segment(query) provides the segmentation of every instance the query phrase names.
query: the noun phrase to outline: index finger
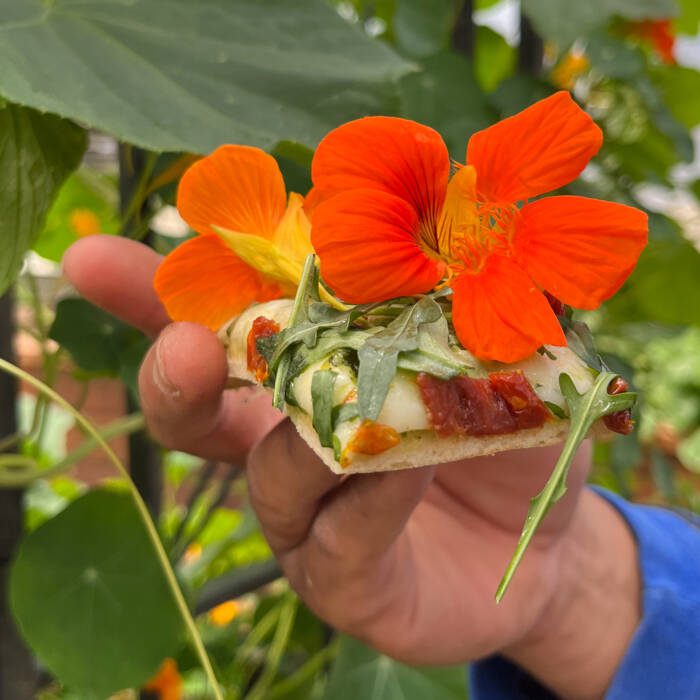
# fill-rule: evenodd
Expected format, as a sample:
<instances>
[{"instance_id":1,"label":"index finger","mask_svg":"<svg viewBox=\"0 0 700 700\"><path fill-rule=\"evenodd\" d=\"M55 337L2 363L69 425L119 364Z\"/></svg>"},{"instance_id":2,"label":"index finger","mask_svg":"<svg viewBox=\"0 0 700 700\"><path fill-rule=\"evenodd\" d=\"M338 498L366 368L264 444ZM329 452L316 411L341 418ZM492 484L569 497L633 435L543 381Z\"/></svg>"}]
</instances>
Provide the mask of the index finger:
<instances>
[{"instance_id":1,"label":"index finger","mask_svg":"<svg viewBox=\"0 0 700 700\"><path fill-rule=\"evenodd\" d=\"M153 279L162 257L144 244L128 239L109 235L96 235L80 239L67 250L63 259L63 270L66 277L86 299L154 338L171 321L153 289Z\"/></svg>"}]
</instances>

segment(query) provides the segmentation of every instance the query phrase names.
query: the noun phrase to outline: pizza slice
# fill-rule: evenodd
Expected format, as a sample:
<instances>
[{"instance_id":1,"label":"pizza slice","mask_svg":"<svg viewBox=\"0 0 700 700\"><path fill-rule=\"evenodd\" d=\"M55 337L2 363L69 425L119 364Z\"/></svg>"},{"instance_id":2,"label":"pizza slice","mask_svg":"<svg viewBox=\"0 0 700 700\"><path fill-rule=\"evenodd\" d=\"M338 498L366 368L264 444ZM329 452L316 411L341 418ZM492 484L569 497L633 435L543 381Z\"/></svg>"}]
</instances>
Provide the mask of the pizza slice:
<instances>
[{"instance_id":1,"label":"pizza slice","mask_svg":"<svg viewBox=\"0 0 700 700\"><path fill-rule=\"evenodd\" d=\"M258 383L277 393L276 402L291 418L302 437L331 470L340 473L386 471L448 462L512 449L548 445L564 440L569 430L568 406L558 382L561 374L570 377L578 393L584 395L604 368L592 350L584 327L565 318L572 343L564 347L545 346L526 359L510 364L480 360L460 345L449 318L452 305L446 296L432 295L401 298L382 303L353 306L340 312L314 294L317 277L312 271L307 289L301 288L296 301L299 312L295 321L289 321L296 303L286 298L253 305L221 328L220 336L227 349L232 385L243 382ZM633 428L628 408L606 416L594 428L600 436L612 430L626 435ZM627 388L618 379L610 389L617 393Z\"/></svg>"}]
</instances>

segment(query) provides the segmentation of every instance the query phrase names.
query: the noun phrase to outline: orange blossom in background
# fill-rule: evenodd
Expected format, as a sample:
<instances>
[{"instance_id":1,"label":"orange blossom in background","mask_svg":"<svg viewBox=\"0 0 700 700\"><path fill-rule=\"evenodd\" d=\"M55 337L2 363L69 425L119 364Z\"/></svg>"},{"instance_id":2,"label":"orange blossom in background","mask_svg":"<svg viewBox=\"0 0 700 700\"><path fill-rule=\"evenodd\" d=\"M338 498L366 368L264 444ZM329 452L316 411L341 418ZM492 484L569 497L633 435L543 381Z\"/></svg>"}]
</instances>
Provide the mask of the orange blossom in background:
<instances>
[{"instance_id":1,"label":"orange blossom in background","mask_svg":"<svg viewBox=\"0 0 700 700\"><path fill-rule=\"evenodd\" d=\"M543 291L576 308L593 309L616 292L632 270L647 239L647 216L629 206L576 196L555 196L531 201L574 180L600 148L603 134L589 116L575 104L568 92L560 92L470 137L465 163L450 176L450 160L444 142L435 130L403 118L367 117L343 125L326 136L317 149L312 165L315 206L312 217L312 243L319 257L323 279L345 303L363 303L428 292L445 281L453 290L453 324L461 344L480 358L511 362L527 357L544 344L566 345L563 331Z\"/></svg>"}]
</instances>

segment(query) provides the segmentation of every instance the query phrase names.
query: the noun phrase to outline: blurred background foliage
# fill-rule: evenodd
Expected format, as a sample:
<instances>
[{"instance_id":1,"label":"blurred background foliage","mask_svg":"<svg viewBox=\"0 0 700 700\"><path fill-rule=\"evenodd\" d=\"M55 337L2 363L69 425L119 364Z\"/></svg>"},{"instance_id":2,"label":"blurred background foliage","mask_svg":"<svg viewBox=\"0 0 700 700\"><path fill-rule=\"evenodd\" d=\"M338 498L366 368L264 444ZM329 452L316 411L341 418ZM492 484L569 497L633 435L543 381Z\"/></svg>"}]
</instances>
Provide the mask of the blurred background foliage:
<instances>
[{"instance_id":1,"label":"blurred background foliage","mask_svg":"<svg viewBox=\"0 0 700 700\"><path fill-rule=\"evenodd\" d=\"M135 0L131 2L0 0L0 164L5 175L0 192L0 288L5 291L0 336L8 338L15 318L18 361L60 392L70 383L69 404L87 414L91 387L105 377L118 378L114 417L98 426L105 440L130 438L123 455L157 525L227 698L339 700L370 697L450 700L467 697L465 669L413 669L393 661L329 629L298 601L281 578L247 502L241 465L215 464L156 446L144 436L135 381L148 339L66 290L57 263L74 240L99 232L138 238L164 254L191 235L173 208L178 178L191 162L224 142L245 143L269 149L281 165L289 190L307 192L312 151L325 132L344 121L368 114L396 114L429 124L443 134L453 159L463 162L468 135L559 89L569 89L605 132L604 148L567 192L633 204L650 214L650 244L621 292L597 312L582 314L593 330L605 361L641 391L635 434L596 445L594 480L631 498L700 510L700 120L700 4L695 0L299 0ZM1 559L16 554L9 585L10 606L33 655L0 651L0 696L78 700L107 697L208 698L214 693L191 647L122 482L102 469L81 466L96 446L87 435L69 445L76 414L22 388L0 390L7 415L16 403L18 421L0 429L0 511L21 502L20 523L8 524ZM2 621L3 638L15 633Z\"/></svg>"}]
</instances>

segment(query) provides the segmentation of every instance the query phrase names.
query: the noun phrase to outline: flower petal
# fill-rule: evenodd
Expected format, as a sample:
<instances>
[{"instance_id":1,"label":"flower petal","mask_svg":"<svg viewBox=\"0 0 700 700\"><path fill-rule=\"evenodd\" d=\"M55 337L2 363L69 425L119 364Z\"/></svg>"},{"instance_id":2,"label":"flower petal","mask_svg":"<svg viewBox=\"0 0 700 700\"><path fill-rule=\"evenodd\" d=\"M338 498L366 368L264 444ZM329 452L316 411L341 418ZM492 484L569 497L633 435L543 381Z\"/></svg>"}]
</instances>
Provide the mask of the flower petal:
<instances>
[{"instance_id":1,"label":"flower petal","mask_svg":"<svg viewBox=\"0 0 700 700\"><path fill-rule=\"evenodd\" d=\"M629 206L576 196L558 196L541 199L523 207L514 240L514 246L518 259L538 285L563 302L579 309L595 309L618 290L635 266L638 258L647 241L648 221L645 213Z\"/></svg>"},{"instance_id":2,"label":"flower petal","mask_svg":"<svg viewBox=\"0 0 700 700\"><path fill-rule=\"evenodd\" d=\"M321 195L328 197L340 192L359 188L374 189L393 194L411 204L416 210L423 225L434 226L443 202L450 170L450 161L446 146L438 133L431 128L409 120L391 117L367 117L347 123L330 132L319 144L312 162L312 177L317 198Z\"/></svg>"},{"instance_id":3,"label":"flower petal","mask_svg":"<svg viewBox=\"0 0 700 700\"><path fill-rule=\"evenodd\" d=\"M536 103L519 113L473 135L469 141L467 151L467 163L476 167L479 193L485 200L499 202L516 202L549 192L571 182L577 177L602 145L602 132L589 116L575 103L568 92L562 91Z\"/></svg>"},{"instance_id":4,"label":"flower petal","mask_svg":"<svg viewBox=\"0 0 700 700\"><path fill-rule=\"evenodd\" d=\"M428 257L418 244L415 233L418 226L418 216L414 208L398 196L377 190L357 189L337 195L315 207L312 222L312 242L320 260L322 278L342 300L351 303L362 303L386 300L396 297L426 292L440 280L446 270L443 262Z\"/></svg>"},{"instance_id":5,"label":"flower petal","mask_svg":"<svg viewBox=\"0 0 700 700\"><path fill-rule=\"evenodd\" d=\"M443 207L440 214L437 229L437 242L434 247L443 255L449 257L457 257L453 248L453 242L457 239L467 237L473 237L479 224L476 191L476 172L472 166L459 167L449 182Z\"/></svg>"},{"instance_id":6,"label":"flower petal","mask_svg":"<svg viewBox=\"0 0 700 700\"><path fill-rule=\"evenodd\" d=\"M214 234L213 225L228 229L271 238L284 213L286 205L285 185L279 168L274 158L257 148L235 145L226 145L218 148L210 155L200 160L190 167L182 178L178 189L177 206L181 215L194 230L201 234Z\"/></svg>"},{"instance_id":7,"label":"flower petal","mask_svg":"<svg viewBox=\"0 0 700 700\"><path fill-rule=\"evenodd\" d=\"M154 288L173 321L189 321L199 323L217 331L223 323L255 302L266 301L280 296L280 290L277 285L264 282L260 274L240 259L215 235L194 238L180 245L163 260L155 275Z\"/></svg>"},{"instance_id":8,"label":"flower petal","mask_svg":"<svg viewBox=\"0 0 700 700\"><path fill-rule=\"evenodd\" d=\"M563 332L548 302L523 269L511 258L500 255L491 255L482 270L477 274L463 273L453 280L453 321L456 333L462 345L477 357L509 363L523 359L531 355L543 344L563 346L566 342Z\"/></svg>"}]
</instances>

